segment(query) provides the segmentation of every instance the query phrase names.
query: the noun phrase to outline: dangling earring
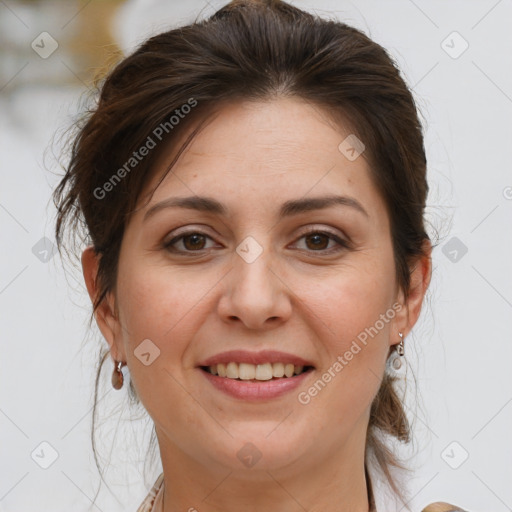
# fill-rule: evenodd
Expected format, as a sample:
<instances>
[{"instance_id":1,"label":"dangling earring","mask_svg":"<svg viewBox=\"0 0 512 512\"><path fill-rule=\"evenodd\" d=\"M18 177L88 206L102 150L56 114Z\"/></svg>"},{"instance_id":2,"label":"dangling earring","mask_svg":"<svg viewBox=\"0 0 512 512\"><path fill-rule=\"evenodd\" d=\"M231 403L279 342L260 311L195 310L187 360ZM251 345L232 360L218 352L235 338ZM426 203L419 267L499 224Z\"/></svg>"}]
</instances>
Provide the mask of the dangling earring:
<instances>
[{"instance_id":1,"label":"dangling earring","mask_svg":"<svg viewBox=\"0 0 512 512\"><path fill-rule=\"evenodd\" d=\"M404 356L404 347L403 334L404 333L400 332L398 333L401 339L399 344L397 346L397 352L401 357Z\"/></svg>"},{"instance_id":2,"label":"dangling earring","mask_svg":"<svg viewBox=\"0 0 512 512\"><path fill-rule=\"evenodd\" d=\"M121 369L121 368L126 364L121 361L115 361L115 365L111 380L113 388L117 390L121 389L123 386L124 378Z\"/></svg>"},{"instance_id":3,"label":"dangling earring","mask_svg":"<svg viewBox=\"0 0 512 512\"><path fill-rule=\"evenodd\" d=\"M402 366L402 359L404 355L404 348L403 333L399 332L400 339L400 343L396 346L396 351L399 357L394 357L392 361L392 365L394 369L398 371Z\"/></svg>"}]
</instances>

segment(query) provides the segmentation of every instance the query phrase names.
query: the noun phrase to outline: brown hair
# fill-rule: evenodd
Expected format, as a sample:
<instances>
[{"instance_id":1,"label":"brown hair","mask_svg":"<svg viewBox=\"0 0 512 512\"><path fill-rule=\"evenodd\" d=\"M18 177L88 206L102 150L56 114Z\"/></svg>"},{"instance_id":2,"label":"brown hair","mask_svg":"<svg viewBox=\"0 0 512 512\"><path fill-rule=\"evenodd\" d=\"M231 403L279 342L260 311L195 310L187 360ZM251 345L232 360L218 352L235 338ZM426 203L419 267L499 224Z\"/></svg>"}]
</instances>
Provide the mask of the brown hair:
<instances>
[{"instance_id":1,"label":"brown hair","mask_svg":"<svg viewBox=\"0 0 512 512\"><path fill-rule=\"evenodd\" d=\"M339 21L320 18L278 0L235 0L219 10L208 19L156 35L148 40L115 67L103 82L97 106L83 119L71 149L71 157L65 175L54 193L54 201L58 209L56 239L60 250L66 228L74 232L83 230L79 242L91 242L101 257L98 275L100 291L94 303L94 311L108 292L115 291L120 246L125 226L154 170L152 165L160 147L168 146L192 119L204 119L212 107L234 100L263 100L282 96L297 97L318 106L349 123L352 131L364 142L373 179L386 203L390 220L397 281L407 300L410 283L410 265L424 253L422 243L429 238L425 230L423 216L428 189L422 130L414 100L390 54L362 32ZM371 454L397 494L402 496L390 472L391 466L403 467L382 438L382 433L409 442L410 429L403 406L394 387L393 378L386 373L372 405L367 436L366 471ZM164 143L150 153L111 187L107 199L98 198L98 192L144 143L157 127L167 122ZM197 103L192 112L170 129L169 118L192 99ZM100 355L95 394L96 408L98 379L108 351ZM368 478L369 499L373 503L371 483ZM136 390L130 385L131 398L136 397ZM194 130L177 157L194 135Z\"/></svg>"}]
</instances>

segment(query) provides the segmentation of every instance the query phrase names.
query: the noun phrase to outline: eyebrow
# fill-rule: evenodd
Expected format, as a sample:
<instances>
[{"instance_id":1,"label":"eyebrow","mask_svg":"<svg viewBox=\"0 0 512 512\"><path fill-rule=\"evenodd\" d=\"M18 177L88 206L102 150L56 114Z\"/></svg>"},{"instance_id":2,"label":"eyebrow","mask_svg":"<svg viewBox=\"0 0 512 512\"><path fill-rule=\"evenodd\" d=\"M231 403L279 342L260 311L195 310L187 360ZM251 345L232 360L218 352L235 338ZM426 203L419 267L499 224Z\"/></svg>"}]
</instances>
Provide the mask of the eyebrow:
<instances>
[{"instance_id":1,"label":"eyebrow","mask_svg":"<svg viewBox=\"0 0 512 512\"><path fill-rule=\"evenodd\" d=\"M283 203L279 211L279 217L282 218L340 205L353 208L367 217L369 217L369 215L360 202L354 198L347 196L330 195L326 196L289 200ZM161 210L169 208L182 208L189 209L226 216L228 212L227 208L221 203L215 199L207 197L195 196L181 197L169 198L157 203L147 210L144 216L143 222Z\"/></svg>"}]
</instances>

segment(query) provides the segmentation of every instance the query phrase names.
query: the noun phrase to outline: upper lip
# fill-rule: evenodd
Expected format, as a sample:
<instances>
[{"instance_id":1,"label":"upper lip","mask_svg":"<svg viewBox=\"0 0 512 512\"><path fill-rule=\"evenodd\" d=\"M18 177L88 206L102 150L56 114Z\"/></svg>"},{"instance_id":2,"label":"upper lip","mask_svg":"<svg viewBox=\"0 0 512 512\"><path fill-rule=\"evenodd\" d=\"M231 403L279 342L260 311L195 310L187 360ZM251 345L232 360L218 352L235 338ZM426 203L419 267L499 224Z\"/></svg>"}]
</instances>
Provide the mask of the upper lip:
<instances>
[{"instance_id":1,"label":"upper lip","mask_svg":"<svg viewBox=\"0 0 512 512\"><path fill-rule=\"evenodd\" d=\"M314 366L311 362L304 359L296 355L284 352L272 350L264 350L256 352L252 352L243 350L232 350L217 354L206 359L199 363L198 366L212 366L216 364L222 363L226 364L230 362L255 364L253 365L268 363L291 363L300 366Z\"/></svg>"}]
</instances>

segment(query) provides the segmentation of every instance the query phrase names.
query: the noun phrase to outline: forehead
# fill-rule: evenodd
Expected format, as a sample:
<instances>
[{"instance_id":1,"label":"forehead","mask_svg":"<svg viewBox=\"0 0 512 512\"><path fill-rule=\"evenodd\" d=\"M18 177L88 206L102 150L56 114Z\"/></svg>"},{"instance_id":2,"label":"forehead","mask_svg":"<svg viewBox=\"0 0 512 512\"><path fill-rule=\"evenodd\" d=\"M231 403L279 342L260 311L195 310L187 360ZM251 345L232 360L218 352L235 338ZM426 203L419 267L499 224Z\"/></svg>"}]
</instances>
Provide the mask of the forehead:
<instances>
[{"instance_id":1,"label":"forehead","mask_svg":"<svg viewBox=\"0 0 512 512\"><path fill-rule=\"evenodd\" d=\"M210 115L155 191L145 211L155 203L170 196L211 195L234 202L249 202L255 197L260 206L274 203L277 195L282 200L317 194L350 194L359 196L362 202L374 203L378 207L378 193L372 181L364 151L357 159L349 159L340 149L340 144L352 134L349 124L336 123L325 109L297 98L281 98L268 101L242 101L224 104ZM156 171L150 187L156 185L174 158L176 151L198 123L191 123L172 144L172 149L164 150L155 164Z\"/></svg>"},{"instance_id":2,"label":"forehead","mask_svg":"<svg viewBox=\"0 0 512 512\"><path fill-rule=\"evenodd\" d=\"M183 156L180 163L183 169L192 160L217 157L228 158L234 162L240 161L248 168L261 167L260 172L276 169L280 170L309 168L315 159L321 158L322 162L339 156L338 143L351 132L348 127L335 125L326 112L319 107L296 98L282 98L263 102L249 101L226 104L216 111L204 130L200 132L189 149Z\"/></svg>"}]
</instances>

